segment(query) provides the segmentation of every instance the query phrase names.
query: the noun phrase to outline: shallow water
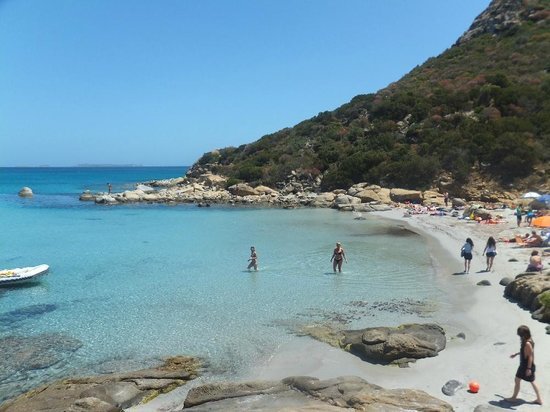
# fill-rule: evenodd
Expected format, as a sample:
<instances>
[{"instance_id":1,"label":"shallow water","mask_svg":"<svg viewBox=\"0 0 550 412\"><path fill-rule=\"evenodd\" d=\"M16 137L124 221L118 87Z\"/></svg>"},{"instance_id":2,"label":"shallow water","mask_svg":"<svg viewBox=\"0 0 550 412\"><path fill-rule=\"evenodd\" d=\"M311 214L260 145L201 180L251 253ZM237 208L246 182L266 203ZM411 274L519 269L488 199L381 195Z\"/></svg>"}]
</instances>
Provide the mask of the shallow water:
<instances>
[{"instance_id":1,"label":"shallow water","mask_svg":"<svg viewBox=\"0 0 550 412\"><path fill-rule=\"evenodd\" d=\"M136 368L150 364L153 359L180 354L198 355L208 360L211 373L238 376L271 354L277 346L289 339L292 328L314 321L346 322L346 327L363 327L419 320L415 311L376 308L375 302L399 302L404 300L439 301L442 296L425 242L419 236L370 216L365 220L354 220L351 214L321 209L290 210L220 206L198 208L192 205L165 206L135 205L109 207L80 202L76 199L83 186L102 187L108 178L119 187L127 187L134 181L178 176L174 169L159 169L132 174L132 170L109 171L88 169L84 185L70 170L47 178L28 171L24 181L13 182L16 169L0 169L0 207L3 242L0 268L50 264L50 273L33 287L0 289L0 339L14 336L29 337L55 333L82 343L60 353L47 367L22 371L11 377L0 377L0 398L9 397L40 382L64 376ZM349 261L342 274L334 274L329 261L335 241L342 241ZM257 247L260 269L257 273L245 270L251 244ZM21 199L14 195L23 185L31 186L37 195L31 199Z\"/></svg>"}]
</instances>

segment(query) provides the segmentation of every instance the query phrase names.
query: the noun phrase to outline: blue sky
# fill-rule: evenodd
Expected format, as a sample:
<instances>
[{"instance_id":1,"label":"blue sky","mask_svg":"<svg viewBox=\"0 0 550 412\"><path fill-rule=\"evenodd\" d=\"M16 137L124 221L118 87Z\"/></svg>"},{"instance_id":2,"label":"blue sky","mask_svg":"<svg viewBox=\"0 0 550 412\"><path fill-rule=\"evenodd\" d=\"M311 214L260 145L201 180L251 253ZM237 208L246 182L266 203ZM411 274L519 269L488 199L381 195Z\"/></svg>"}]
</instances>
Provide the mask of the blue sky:
<instances>
[{"instance_id":1,"label":"blue sky","mask_svg":"<svg viewBox=\"0 0 550 412\"><path fill-rule=\"evenodd\" d=\"M241 145L341 105L356 95L373 92L398 79L414 67L450 47L488 5L490 0L272 0L165 0L161 1L123 0L0 0L0 166L71 166L84 163L105 164L190 165L204 153L215 148Z\"/></svg>"}]
</instances>

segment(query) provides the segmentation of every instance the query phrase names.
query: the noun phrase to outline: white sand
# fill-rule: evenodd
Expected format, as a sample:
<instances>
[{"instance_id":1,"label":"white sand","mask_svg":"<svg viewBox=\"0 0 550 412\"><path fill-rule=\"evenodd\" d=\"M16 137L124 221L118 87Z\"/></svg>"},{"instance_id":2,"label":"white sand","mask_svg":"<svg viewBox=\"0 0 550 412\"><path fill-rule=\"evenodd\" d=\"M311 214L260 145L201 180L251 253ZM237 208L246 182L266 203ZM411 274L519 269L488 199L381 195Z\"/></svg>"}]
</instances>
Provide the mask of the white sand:
<instances>
[{"instance_id":1,"label":"white sand","mask_svg":"<svg viewBox=\"0 0 550 412\"><path fill-rule=\"evenodd\" d=\"M462 221L455 218L418 215L403 219L403 210L395 209L391 211L368 214L367 219L384 217L399 220L398 224L406 224L426 237L432 248L441 281L452 300L457 302L455 313L439 322L445 329L448 337L447 347L437 357L420 360L405 369L395 367L369 364L352 355L306 337L296 339L281 348L269 360L251 373L250 379L278 379L295 375L306 375L324 379L339 376L353 375L387 388L417 388L448 402L458 411L472 411L476 405L489 404L513 410L550 410L550 336L545 333L545 324L531 319L530 313L503 297L504 288L497 283L504 277L514 277L526 268L530 250L517 248L515 244L497 243L498 254L491 273L477 273L487 267L482 252L488 236L499 237L502 233L510 235L529 232L529 228L515 229L516 223L511 211L505 211L508 224L488 225ZM536 398L529 382L522 382L519 397L526 402L515 405L503 402L503 398L511 396L518 358L510 359L509 355L519 351L519 339L515 332L521 323L530 327L535 343L536 380L545 403L542 407L529 403ZM177 404L181 405L186 389L158 399L133 411L175 410ZM474 380L481 384L478 394L469 393L466 388L457 391L456 395L449 397L441 393L441 387L451 378L464 383ZM463 269L463 261L460 257L460 248L467 237L471 237L475 245L471 270L468 275L458 275ZM489 279L492 286L476 286L481 279ZM464 332L467 339L454 338L458 332ZM512 256L519 262L507 262Z\"/></svg>"}]
</instances>

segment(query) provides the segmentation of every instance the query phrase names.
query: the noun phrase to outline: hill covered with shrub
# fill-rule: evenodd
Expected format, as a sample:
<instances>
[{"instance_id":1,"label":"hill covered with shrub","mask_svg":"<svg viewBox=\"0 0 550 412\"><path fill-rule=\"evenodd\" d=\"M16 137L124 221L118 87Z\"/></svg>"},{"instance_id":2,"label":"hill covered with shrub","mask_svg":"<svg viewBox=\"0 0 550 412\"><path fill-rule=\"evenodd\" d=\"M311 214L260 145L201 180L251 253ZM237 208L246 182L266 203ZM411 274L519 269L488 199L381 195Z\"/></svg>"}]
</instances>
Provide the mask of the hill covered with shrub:
<instances>
[{"instance_id":1,"label":"hill covered with shrub","mask_svg":"<svg viewBox=\"0 0 550 412\"><path fill-rule=\"evenodd\" d=\"M429 59L396 82L373 94L359 95L335 110L323 112L294 126L263 137L250 144L217 150L204 154L191 170L205 169L229 176L230 182L243 181L273 186L282 181L293 171L313 179L320 178L323 191L348 187L357 182L367 182L383 186L422 189L442 186L458 191L475 177L480 177L501 187L547 187L550 173L550 0L494 0L455 44L440 55Z\"/></svg>"}]
</instances>

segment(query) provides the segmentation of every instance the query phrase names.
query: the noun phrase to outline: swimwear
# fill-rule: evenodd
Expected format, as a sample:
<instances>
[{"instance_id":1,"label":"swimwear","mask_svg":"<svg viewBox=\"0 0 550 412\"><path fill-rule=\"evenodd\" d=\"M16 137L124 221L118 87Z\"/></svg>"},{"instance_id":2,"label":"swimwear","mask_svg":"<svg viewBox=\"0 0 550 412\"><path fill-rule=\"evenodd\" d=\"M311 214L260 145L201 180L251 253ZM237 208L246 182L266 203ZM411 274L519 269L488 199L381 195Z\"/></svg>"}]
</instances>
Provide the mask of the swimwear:
<instances>
[{"instance_id":1,"label":"swimwear","mask_svg":"<svg viewBox=\"0 0 550 412\"><path fill-rule=\"evenodd\" d=\"M343 250L341 248L338 252L335 248L334 253L334 257L335 261L341 261L343 259L342 254L343 254Z\"/></svg>"}]
</instances>

